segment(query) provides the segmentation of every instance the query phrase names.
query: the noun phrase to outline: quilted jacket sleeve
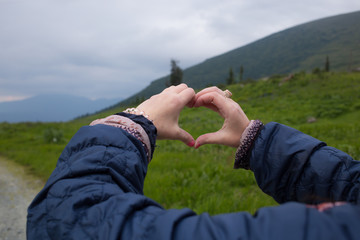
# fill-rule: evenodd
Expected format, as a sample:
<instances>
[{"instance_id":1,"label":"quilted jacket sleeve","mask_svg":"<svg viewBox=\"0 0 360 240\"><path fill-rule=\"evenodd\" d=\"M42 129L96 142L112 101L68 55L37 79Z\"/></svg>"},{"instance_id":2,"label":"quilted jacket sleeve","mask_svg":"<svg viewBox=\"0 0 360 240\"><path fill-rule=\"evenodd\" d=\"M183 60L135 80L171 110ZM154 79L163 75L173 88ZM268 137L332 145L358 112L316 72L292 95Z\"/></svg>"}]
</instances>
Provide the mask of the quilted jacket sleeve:
<instances>
[{"instance_id":1,"label":"quilted jacket sleeve","mask_svg":"<svg viewBox=\"0 0 360 240\"><path fill-rule=\"evenodd\" d=\"M103 125L97 125L90 127L83 127L73 138L63 152L53 173L44 188L33 201L28 210L27 235L28 239L195 239L267 239L271 240L292 239L360 239L358 224L360 220L360 209L358 205L348 204L332 208L322 212L301 203L289 202L277 207L262 208L253 216L245 212L210 216L206 214L197 215L189 209L165 210L159 204L144 196L142 190L148 164L146 154L140 141L121 129ZM251 167L255 172L260 186L275 197L279 195L276 183L284 176L278 176L279 172L274 169L273 164L281 168L294 167L275 153L277 163L270 163L270 155L274 149L279 148L279 142L274 140L279 132L276 125L270 125L263 130L259 139L254 146ZM352 166L356 166L349 157L343 157L335 149L330 160L320 153L323 145L315 141L317 144L294 144L295 153L312 152L308 158L321 157L324 165L306 164L305 171L321 171L323 166L336 161L345 161ZM345 173L349 169L341 169L334 175L345 174L344 185L351 182L347 187L337 189L351 189L356 182L353 175ZM306 176L290 175L285 177L291 182L297 182L293 177L306 180ZM293 195L295 184L289 184L283 189ZM291 136L298 138L292 129L283 129ZM342 196L353 196L352 189ZM257 156L258 152L264 151L262 156ZM142 127L150 129L145 123ZM297 154L289 152L286 156ZM266 138L273 139L270 143Z\"/></svg>"},{"instance_id":2,"label":"quilted jacket sleeve","mask_svg":"<svg viewBox=\"0 0 360 240\"><path fill-rule=\"evenodd\" d=\"M276 123L268 123L255 142L255 146L252 150L250 165L255 174L258 184L262 190L270 195L280 203L291 201L295 201L314 204L315 203L337 201L343 201L360 204L360 162L354 160L347 154L334 148L327 146L325 143L292 128Z\"/></svg>"}]
</instances>

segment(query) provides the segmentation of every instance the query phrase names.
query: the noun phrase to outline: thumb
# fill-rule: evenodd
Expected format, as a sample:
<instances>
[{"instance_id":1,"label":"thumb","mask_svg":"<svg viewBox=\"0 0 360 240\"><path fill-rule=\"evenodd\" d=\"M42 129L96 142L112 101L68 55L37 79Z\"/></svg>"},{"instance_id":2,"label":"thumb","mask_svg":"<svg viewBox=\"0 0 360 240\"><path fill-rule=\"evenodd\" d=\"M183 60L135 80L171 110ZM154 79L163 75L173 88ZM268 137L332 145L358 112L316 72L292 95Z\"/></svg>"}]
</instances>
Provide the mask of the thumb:
<instances>
[{"instance_id":1,"label":"thumb","mask_svg":"<svg viewBox=\"0 0 360 240\"><path fill-rule=\"evenodd\" d=\"M186 144L191 147L193 147L195 143L195 141L191 134L190 134L186 131L180 128L179 128L178 132L179 132L178 136L178 140L180 140L182 141Z\"/></svg>"},{"instance_id":2,"label":"thumb","mask_svg":"<svg viewBox=\"0 0 360 240\"><path fill-rule=\"evenodd\" d=\"M196 139L195 146L193 147L198 148L203 145L208 144L220 144L222 143L222 139L221 137L222 135L220 131L216 131L218 132L207 133L200 136Z\"/></svg>"}]
</instances>

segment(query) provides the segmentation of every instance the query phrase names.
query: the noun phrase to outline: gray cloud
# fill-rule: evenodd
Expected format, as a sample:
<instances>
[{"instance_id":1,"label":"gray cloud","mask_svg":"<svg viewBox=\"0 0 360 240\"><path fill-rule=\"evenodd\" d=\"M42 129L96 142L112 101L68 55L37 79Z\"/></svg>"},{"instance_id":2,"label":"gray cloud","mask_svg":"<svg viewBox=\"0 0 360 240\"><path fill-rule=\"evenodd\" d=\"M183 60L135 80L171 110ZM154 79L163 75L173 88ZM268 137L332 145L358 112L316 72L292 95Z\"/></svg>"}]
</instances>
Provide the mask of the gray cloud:
<instances>
[{"instance_id":1,"label":"gray cloud","mask_svg":"<svg viewBox=\"0 0 360 240\"><path fill-rule=\"evenodd\" d=\"M200 62L208 58L251 42L272 33L298 24L328 16L359 10L360 4L359 0L335 1L324 0L316 1L305 0L296 2L281 0L270 1L260 0L249 1L229 0L222 1L206 0L171 2L163 0L146 1L114 0L101 1L97 0L73 0L69 1L41 0L28 1L22 0L0 0L0 100L19 98L48 92L73 94L92 98L109 97L128 97L145 87L153 80L168 74L170 58L180 59L180 65L184 68Z\"/></svg>"}]
</instances>

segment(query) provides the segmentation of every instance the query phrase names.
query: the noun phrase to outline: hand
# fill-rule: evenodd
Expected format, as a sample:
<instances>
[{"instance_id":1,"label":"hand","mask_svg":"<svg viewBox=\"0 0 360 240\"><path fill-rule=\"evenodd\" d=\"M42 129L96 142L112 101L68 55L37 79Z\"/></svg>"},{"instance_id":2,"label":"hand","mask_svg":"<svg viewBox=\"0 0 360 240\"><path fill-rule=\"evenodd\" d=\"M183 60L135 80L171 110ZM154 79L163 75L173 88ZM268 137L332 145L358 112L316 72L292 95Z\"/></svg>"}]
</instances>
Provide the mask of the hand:
<instances>
[{"instance_id":1,"label":"hand","mask_svg":"<svg viewBox=\"0 0 360 240\"><path fill-rule=\"evenodd\" d=\"M177 86L172 86L164 90L159 94L153 96L149 99L140 104L137 108L142 111L146 113L153 122L157 129L158 139L165 139L180 140L190 146L193 146L195 142L194 138L187 132L179 127L178 122L181 110L186 106L192 106L195 96L195 91L191 88L190 88L185 84L181 84Z\"/></svg>"},{"instance_id":2,"label":"hand","mask_svg":"<svg viewBox=\"0 0 360 240\"><path fill-rule=\"evenodd\" d=\"M218 112L220 116L224 118L224 122L222 128L216 132L211 133L207 133L198 137L195 143L195 149L205 144L220 144L229 146L237 148L240 143L240 139L243 132L250 122L246 115L241 108L236 102L229 98L227 98L222 90L216 87L211 87L203 90L196 94L193 107L199 107L203 106L213 110L213 111Z\"/></svg>"}]
</instances>

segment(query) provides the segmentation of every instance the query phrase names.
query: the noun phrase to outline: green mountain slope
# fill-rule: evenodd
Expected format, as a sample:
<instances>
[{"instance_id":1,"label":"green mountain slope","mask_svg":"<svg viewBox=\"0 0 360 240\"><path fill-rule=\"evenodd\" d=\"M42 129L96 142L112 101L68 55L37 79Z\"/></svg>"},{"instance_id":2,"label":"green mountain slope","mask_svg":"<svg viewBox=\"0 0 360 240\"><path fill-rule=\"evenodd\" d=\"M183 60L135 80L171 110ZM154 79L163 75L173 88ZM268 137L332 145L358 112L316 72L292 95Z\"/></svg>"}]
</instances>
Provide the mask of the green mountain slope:
<instances>
[{"instance_id":1,"label":"green mountain slope","mask_svg":"<svg viewBox=\"0 0 360 240\"><path fill-rule=\"evenodd\" d=\"M303 71L310 71L316 68L324 68L325 60L328 55L330 62L330 67L332 71L345 71L356 67L360 67L360 11L331 17L330 17L296 26L271 35L247 45L207 60L199 64L184 70L184 75L183 80L190 86L197 89L212 85L224 84L230 67L237 73L242 64L244 70L243 79L257 79L277 74L285 74ZM124 101L125 103L129 103L143 97L148 98L148 97L161 91L165 86L165 82L169 77L164 77L154 81L145 89Z\"/></svg>"}]
</instances>

